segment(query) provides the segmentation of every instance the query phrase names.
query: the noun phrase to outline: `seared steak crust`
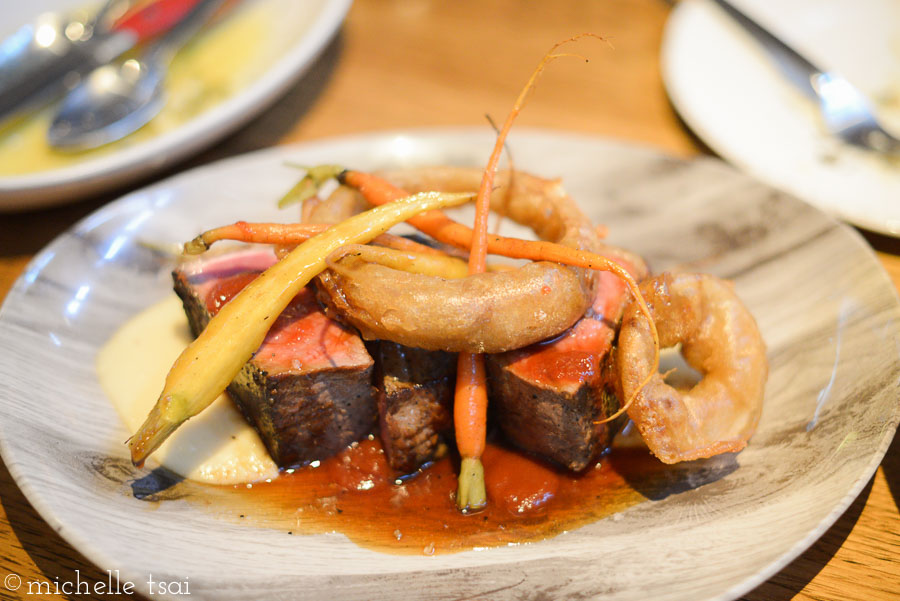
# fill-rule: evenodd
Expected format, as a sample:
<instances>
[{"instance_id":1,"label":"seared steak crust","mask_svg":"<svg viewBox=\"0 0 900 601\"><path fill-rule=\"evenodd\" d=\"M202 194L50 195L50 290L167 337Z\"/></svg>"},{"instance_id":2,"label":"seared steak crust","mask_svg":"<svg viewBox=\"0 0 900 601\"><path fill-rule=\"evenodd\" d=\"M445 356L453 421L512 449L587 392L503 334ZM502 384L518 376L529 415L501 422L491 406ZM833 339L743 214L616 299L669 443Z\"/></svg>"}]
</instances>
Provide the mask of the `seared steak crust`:
<instances>
[{"instance_id":1,"label":"seared steak crust","mask_svg":"<svg viewBox=\"0 0 900 601\"><path fill-rule=\"evenodd\" d=\"M348 366L310 372L268 374L251 360L244 367L229 387L229 391L243 414L258 432L278 465L284 467L304 464L334 455L373 431L376 417L371 380L373 367Z\"/></svg>"},{"instance_id":2,"label":"seared steak crust","mask_svg":"<svg viewBox=\"0 0 900 601\"><path fill-rule=\"evenodd\" d=\"M549 379L516 372L515 364L527 351L514 351L488 357L487 365L491 390L491 406L497 422L508 440L523 449L549 459L573 471L580 471L592 465L610 444L620 425L622 420L604 424L594 423L614 413L619 407L608 354L577 387L563 386Z\"/></svg>"},{"instance_id":3,"label":"seared steak crust","mask_svg":"<svg viewBox=\"0 0 900 601\"><path fill-rule=\"evenodd\" d=\"M388 462L394 470L406 474L413 472L424 464L437 458L443 438L453 431L452 408L456 366L455 354L407 347L390 341L379 341L369 345L377 364L376 383L381 436Z\"/></svg>"}]
</instances>

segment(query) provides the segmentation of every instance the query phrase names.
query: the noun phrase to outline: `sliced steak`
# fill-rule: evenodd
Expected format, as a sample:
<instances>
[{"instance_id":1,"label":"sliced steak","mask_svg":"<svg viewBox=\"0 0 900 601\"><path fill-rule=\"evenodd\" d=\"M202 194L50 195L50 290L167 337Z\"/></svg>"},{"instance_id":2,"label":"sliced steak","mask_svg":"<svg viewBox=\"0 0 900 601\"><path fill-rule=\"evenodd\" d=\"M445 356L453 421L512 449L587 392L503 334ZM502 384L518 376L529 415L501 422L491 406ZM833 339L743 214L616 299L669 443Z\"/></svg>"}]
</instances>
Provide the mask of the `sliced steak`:
<instances>
[{"instance_id":1,"label":"sliced steak","mask_svg":"<svg viewBox=\"0 0 900 601\"><path fill-rule=\"evenodd\" d=\"M453 430L452 407L456 368L456 354L408 347L389 341L378 341L370 345L376 364L376 380L381 437L388 461L393 469L404 474L412 473L424 464L436 459L445 437Z\"/></svg>"},{"instance_id":2,"label":"sliced steak","mask_svg":"<svg viewBox=\"0 0 900 601\"><path fill-rule=\"evenodd\" d=\"M374 431L376 410L372 381L373 361L359 337L355 332L327 318L316 302L314 291L308 286L297 295L277 319L260 347L229 387L232 397L249 422L259 433L274 460L281 467L298 465L327 458ZM183 302L192 331L197 336L219 309L276 259L270 250L252 250L228 254L179 267L173 274L175 290Z\"/></svg>"},{"instance_id":3,"label":"sliced steak","mask_svg":"<svg viewBox=\"0 0 900 601\"><path fill-rule=\"evenodd\" d=\"M601 424L594 423L614 413L619 407L618 394L613 371L612 346L628 294L625 285L621 279L608 272L601 272L595 300L587 315L556 339L505 353L487 356L487 364L491 389L490 403L492 411L506 438L519 447L549 459L574 471L580 471L591 465L610 444L622 420ZM644 274L642 262L640 267L630 271Z\"/></svg>"}]
</instances>

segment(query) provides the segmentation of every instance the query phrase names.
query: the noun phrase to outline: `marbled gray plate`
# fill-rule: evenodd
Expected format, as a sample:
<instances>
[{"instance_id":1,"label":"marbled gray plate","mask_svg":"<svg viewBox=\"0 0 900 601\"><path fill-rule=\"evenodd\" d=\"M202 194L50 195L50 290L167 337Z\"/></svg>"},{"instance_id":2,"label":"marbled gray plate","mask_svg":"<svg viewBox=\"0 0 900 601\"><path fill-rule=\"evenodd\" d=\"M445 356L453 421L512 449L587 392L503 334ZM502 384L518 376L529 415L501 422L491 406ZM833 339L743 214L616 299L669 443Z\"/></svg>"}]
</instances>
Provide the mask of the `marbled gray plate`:
<instances>
[{"instance_id":1,"label":"marbled gray plate","mask_svg":"<svg viewBox=\"0 0 900 601\"><path fill-rule=\"evenodd\" d=\"M682 161L621 143L565 134L518 131L510 140L518 167L546 176L562 176L569 191L596 220L609 225L611 241L645 255L656 271L671 267L706 271L735 280L737 291L757 318L769 349L771 369L762 423L748 448L737 456L682 465L682 485L611 517L543 542L431 557L386 555L359 547L339 534L285 536L283 531L218 519L214 510L182 498L150 503L135 497L131 484L147 473L130 467L123 442L129 435L100 389L93 368L97 349L126 319L168 294L168 265L137 240L182 242L207 227L239 219L284 220L272 204L297 178L285 160L306 164L337 162L363 168L429 163L482 164L494 140L491 132L448 130L392 133L340 139L269 150L188 172L127 196L88 217L42 251L10 293L0 313L1 452L14 478L41 515L90 560L135 582L189 579L193 599L444 599L483 596L493 598L730 599L764 581L810 545L844 511L875 471L897 427L900 350L898 298L887 276L858 234L818 211L738 173L715 160Z\"/></svg>"}]
</instances>

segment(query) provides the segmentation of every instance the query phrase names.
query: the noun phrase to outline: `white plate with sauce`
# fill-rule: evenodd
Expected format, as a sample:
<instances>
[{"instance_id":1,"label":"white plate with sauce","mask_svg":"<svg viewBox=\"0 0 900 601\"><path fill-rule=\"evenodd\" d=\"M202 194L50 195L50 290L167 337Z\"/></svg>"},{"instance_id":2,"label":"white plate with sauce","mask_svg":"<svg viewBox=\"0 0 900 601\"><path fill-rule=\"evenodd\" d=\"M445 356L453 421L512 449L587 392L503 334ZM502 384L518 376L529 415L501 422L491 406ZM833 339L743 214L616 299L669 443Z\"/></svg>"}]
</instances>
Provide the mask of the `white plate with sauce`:
<instances>
[{"instance_id":1,"label":"white plate with sauce","mask_svg":"<svg viewBox=\"0 0 900 601\"><path fill-rule=\"evenodd\" d=\"M665 29L661 58L663 79L674 106L690 128L719 155L754 176L851 223L887 235L900 237L900 161L843 145L827 133L816 105L788 81L758 42L710 0L686 0L676 4ZM892 0L841 0L823 3L806 0L735 0L735 4L824 69L834 69L845 76L870 98L883 125L900 137L900 5Z\"/></svg>"},{"instance_id":2,"label":"white plate with sauce","mask_svg":"<svg viewBox=\"0 0 900 601\"><path fill-rule=\"evenodd\" d=\"M609 226L611 242L643 254L655 271L676 267L728 277L757 320L768 347L770 369L763 420L748 447L740 453L658 469L663 477L647 485L636 472L622 472L637 500L611 515L588 498L579 506L596 517L555 536L526 544L507 544L487 535L475 549L455 553L429 546L397 555L374 550L364 539L342 535L342 518L330 508L330 526L316 530L304 516L334 500L301 501L281 514L237 508L231 498L251 499L262 487L215 487L161 476L159 471L132 468L123 442L130 433L100 386L95 361L105 342L137 315L171 297L170 261L141 243L182 242L209 227L241 219L290 220L295 212L278 212L273 203L296 181L297 172L284 163L340 163L363 169L421 164L481 165L493 144L495 134L487 129L409 131L345 138L271 149L193 170L131 194L89 216L38 254L0 308L0 398L5 409L0 426L0 449L12 475L34 507L62 537L102 569L117 570L146 594L148 580L189 583L192 599L316 599L565 598L725 600L735 598L768 579L816 540L846 509L875 471L897 428L900 372L900 304L891 282L857 233L813 208L710 159L683 161L622 143L571 134L518 130L509 138L519 167L547 177L561 176L567 189L596 222ZM448 497L446 506L423 513L440 529L442 511L454 511ZM616 450L600 464L617 462Z\"/></svg>"},{"instance_id":3,"label":"white plate with sauce","mask_svg":"<svg viewBox=\"0 0 900 601\"><path fill-rule=\"evenodd\" d=\"M178 53L167 76L167 105L148 125L122 140L91 151L71 152L53 150L44 138L54 110L50 107L0 126L0 212L23 210L70 202L156 172L196 152L238 128L260 112L302 75L339 28L352 0L243 0L224 18L208 27ZM81 9L92 4L81 0L43 0L32 2L5 2L0 7L0 40L44 11Z\"/></svg>"}]
</instances>

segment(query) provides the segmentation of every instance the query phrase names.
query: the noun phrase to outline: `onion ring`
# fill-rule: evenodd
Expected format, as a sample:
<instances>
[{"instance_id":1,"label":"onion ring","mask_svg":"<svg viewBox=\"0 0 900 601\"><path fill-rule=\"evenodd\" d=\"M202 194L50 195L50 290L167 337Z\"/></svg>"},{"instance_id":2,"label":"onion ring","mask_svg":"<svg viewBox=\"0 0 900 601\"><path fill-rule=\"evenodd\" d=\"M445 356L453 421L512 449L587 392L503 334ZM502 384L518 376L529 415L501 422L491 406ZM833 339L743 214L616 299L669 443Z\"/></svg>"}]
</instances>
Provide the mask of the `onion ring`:
<instances>
[{"instance_id":1,"label":"onion ring","mask_svg":"<svg viewBox=\"0 0 900 601\"><path fill-rule=\"evenodd\" d=\"M625 397L636 395L627 412L652 452L665 464L709 457L720 453L741 451L755 431L760 417L768 368L765 345L754 318L736 295L731 283L708 275L664 273L642 283L641 289L657 327L661 347L670 347L680 343L682 354L688 364L702 373L702 379L688 391L682 391L668 385L657 371L654 359L655 346L644 315L633 302L626 308L619 336L616 367Z\"/></svg>"},{"instance_id":2,"label":"onion ring","mask_svg":"<svg viewBox=\"0 0 900 601\"><path fill-rule=\"evenodd\" d=\"M491 353L522 347L560 333L584 315L593 297L596 279L593 271L547 262L535 262L509 271L480 274L453 281L437 277L406 273L376 264L346 258L329 262L329 270L319 276L320 298L335 317L357 327L366 339L384 339L419 348L456 352ZM518 172L511 177L509 171L497 173L494 205L512 220L532 228L540 238L579 249L594 252L602 247L595 228L558 182ZM422 190L477 190L483 172L477 168L433 167L384 172L382 176L411 193Z\"/></svg>"}]
</instances>

